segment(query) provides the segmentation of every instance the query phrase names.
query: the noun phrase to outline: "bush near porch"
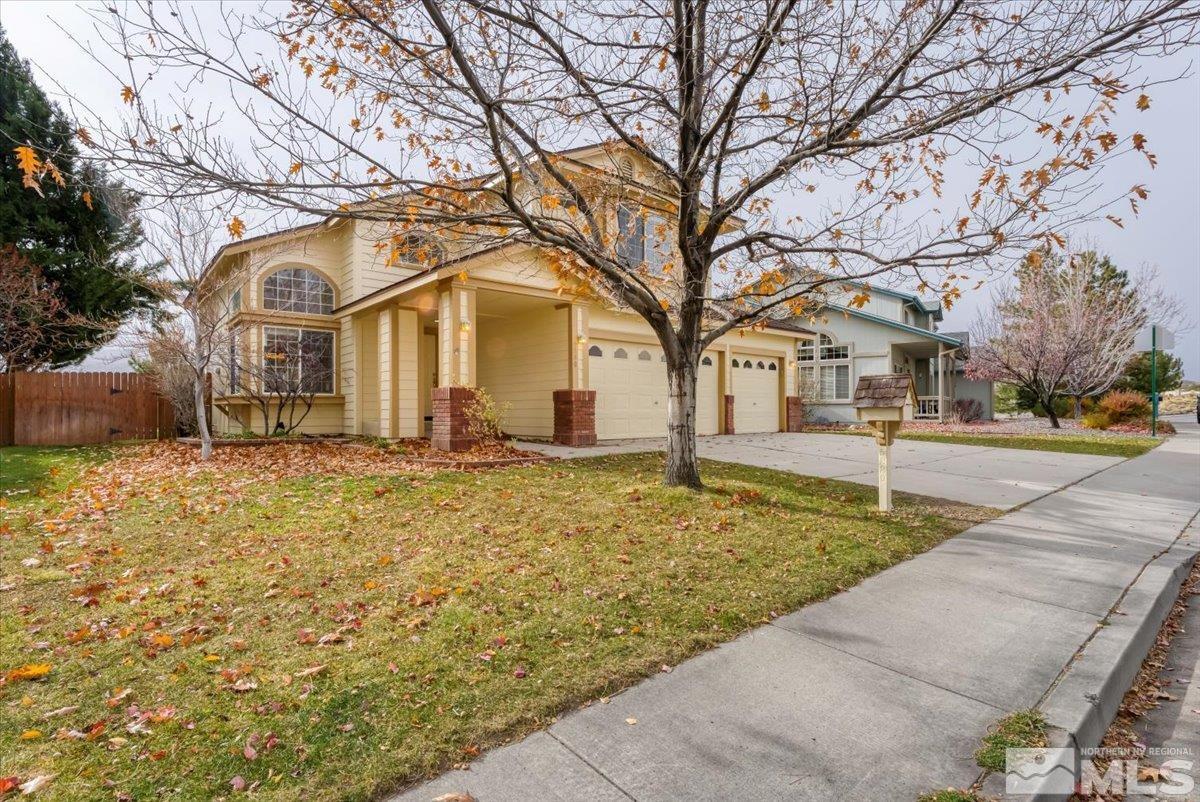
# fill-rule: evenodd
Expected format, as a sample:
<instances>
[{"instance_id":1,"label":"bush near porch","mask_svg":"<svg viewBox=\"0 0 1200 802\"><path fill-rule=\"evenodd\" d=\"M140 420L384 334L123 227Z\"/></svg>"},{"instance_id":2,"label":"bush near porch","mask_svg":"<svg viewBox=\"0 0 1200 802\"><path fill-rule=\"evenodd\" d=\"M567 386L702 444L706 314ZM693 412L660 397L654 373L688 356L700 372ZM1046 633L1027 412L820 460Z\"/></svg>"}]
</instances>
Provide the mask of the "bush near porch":
<instances>
[{"instance_id":1,"label":"bush near porch","mask_svg":"<svg viewBox=\"0 0 1200 802\"><path fill-rule=\"evenodd\" d=\"M482 749L546 725L563 710L602 697L790 609L837 592L995 513L901 494L892 517L874 512L874 489L741 466L706 462L704 493L660 487L661 456L632 455L475 473L413 471L381 451L314 446L222 450L210 466L180 445L120 448L110 460L77 472L64 463L92 458L86 451L40 461L57 463L58 477L24 471L33 492L11 487L3 513L0 577L5 611L0 631L0 777L53 776L39 796L60 799L236 796L240 790L269 799L371 798L473 757Z\"/></svg>"}]
</instances>

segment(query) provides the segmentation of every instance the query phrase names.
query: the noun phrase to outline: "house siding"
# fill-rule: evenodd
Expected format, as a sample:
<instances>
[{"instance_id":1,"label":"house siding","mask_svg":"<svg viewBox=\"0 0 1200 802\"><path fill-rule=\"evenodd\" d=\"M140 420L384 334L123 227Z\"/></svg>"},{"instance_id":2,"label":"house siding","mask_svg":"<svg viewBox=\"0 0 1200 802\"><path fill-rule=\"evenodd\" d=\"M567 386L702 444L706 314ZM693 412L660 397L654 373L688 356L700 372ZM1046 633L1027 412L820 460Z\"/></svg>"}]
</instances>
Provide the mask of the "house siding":
<instances>
[{"instance_id":1,"label":"house siding","mask_svg":"<svg viewBox=\"0 0 1200 802\"><path fill-rule=\"evenodd\" d=\"M477 376L479 386L487 390L498 403L509 405L504 420L505 432L520 436L546 438L553 436L553 391L569 387L568 309L547 307L502 319L485 319L479 324Z\"/></svg>"}]
</instances>

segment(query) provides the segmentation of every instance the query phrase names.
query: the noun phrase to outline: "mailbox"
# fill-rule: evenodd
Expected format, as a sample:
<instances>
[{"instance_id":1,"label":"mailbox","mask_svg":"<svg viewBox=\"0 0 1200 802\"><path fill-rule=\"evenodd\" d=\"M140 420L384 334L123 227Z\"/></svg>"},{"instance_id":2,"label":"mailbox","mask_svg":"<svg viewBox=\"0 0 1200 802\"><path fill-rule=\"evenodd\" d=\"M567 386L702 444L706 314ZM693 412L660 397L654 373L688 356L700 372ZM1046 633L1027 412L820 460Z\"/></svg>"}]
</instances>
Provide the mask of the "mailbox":
<instances>
[{"instance_id":1,"label":"mailbox","mask_svg":"<svg viewBox=\"0 0 1200 802\"><path fill-rule=\"evenodd\" d=\"M860 376L856 389L853 403L859 420L867 424L873 430L878 448L879 509L883 511L892 510L890 448L903 421L916 403L915 390L911 374L897 374Z\"/></svg>"}]
</instances>

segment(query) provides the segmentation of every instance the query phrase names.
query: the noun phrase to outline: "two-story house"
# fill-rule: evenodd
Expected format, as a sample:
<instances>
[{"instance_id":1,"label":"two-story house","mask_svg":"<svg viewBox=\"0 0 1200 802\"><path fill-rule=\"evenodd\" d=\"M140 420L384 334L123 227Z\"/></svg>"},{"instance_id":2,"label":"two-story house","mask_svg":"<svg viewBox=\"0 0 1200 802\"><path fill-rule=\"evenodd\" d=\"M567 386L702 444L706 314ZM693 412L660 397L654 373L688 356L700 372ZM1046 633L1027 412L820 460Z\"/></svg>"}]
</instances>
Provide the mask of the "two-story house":
<instances>
[{"instance_id":1,"label":"two-story house","mask_svg":"<svg viewBox=\"0 0 1200 802\"><path fill-rule=\"evenodd\" d=\"M233 305L238 336L226 365L214 378L214 431L228 433L259 426L236 365L260 366L308 386L312 404L297 432L375 435L389 438L432 437L435 447L457 450L469 444L462 413L466 388L481 387L509 409L502 425L512 435L581 445L604 439L665 436L668 397L663 353L651 329L639 316L570 289L543 250L523 244L458 249L438 239L414 240L406 250L423 252L423 259L389 259L387 225L363 220L333 219L226 245L205 273L210 281L233 276L220 300ZM813 333L786 321L762 329L734 331L703 353L699 374L697 424L699 434L771 432L799 427L796 398L800 373L796 344ZM652 210L632 208L627 200L609 210L606 222L619 237L619 249L634 261L652 262L668 240ZM649 166L628 155L598 145L562 154L563 168L616 176L649 186L655 182Z\"/></svg>"},{"instance_id":2,"label":"two-story house","mask_svg":"<svg viewBox=\"0 0 1200 802\"><path fill-rule=\"evenodd\" d=\"M856 422L852 400L857 380L864 375L907 372L913 376L918 398L913 419L949 420L956 398L979 400L984 420L993 416L992 383L965 379L962 369L968 342L966 332L943 333L936 326L944 318L940 303L906 292L876 287L869 288L869 299L860 308L850 300L864 289L858 282L849 281L827 293L826 302L816 319L803 321L815 333L799 342L798 355L800 391L805 400L810 421Z\"/></svg>"}]
</instances>

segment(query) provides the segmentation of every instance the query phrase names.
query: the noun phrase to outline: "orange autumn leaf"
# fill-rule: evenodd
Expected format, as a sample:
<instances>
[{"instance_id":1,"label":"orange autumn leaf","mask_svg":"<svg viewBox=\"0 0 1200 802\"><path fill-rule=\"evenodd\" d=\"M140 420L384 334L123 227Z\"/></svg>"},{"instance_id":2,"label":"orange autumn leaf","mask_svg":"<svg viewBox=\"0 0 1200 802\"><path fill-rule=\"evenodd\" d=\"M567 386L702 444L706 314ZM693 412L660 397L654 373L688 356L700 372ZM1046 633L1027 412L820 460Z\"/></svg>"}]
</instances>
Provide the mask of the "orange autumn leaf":
<instances>
[{"instance_id":1,"label":"orange autumn leaf","mask_svg":"<svg viewBox=\"0 0 1200 802\"><path fill-rule=\"evenodd\" d=\"M44 677L50 673L52 668L51 664L47 663L36 663L34 664L28 664L12 670L5 675L6 681L11 682L26 680L38 679Z\"/></svg>"},{"instance_id":2,"label":"orange autumn leaf","mask_svg":"<svg viewBox=\"0 0 1200 802\"><path fill-rule=\"evenodd\" d=\"M230 235L236 239L240 239L244 236L245 230L245 225L241 218L237 216L234 216L227 226Z\"/></svg>"},{"instance_id":3,"label":"orange autumn leaf","mask_svg":"<svg viewBox=\"0 0 1200 802\"><path fill-rule=\"evenodd\" d=\"M82 199L85 204L89 210L94 210L93 199L90 191L84 191L82 194Z\"/></svg>"},{"instance_id":4,"label":"orange autumn leaf","mask_svg":"<svg viewBox=\"0 0 1200 802\"><path fill-rule=\"evenodd\" d=\"M1147 110L1150 106L1151 102L1149 96L1143 93L1139 95L1136 104L1137 109L1142 110Z\"/></svg>"},{"instance_id":5,"label":"orange autumn leaf","mask_svg":"<svg viewBox=\"0 0 1200 802\"><path fill-rule=\"evenodd\" d=\"M134 90L129 86L124 86L121 91L121 99L127 104L131 104L136 96Z\"/></svg>"}]
</instances>

